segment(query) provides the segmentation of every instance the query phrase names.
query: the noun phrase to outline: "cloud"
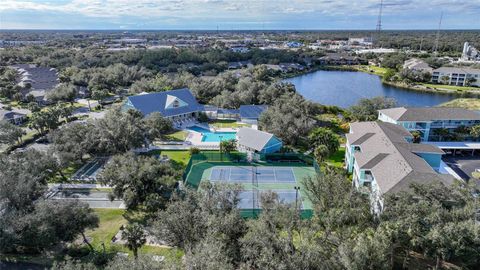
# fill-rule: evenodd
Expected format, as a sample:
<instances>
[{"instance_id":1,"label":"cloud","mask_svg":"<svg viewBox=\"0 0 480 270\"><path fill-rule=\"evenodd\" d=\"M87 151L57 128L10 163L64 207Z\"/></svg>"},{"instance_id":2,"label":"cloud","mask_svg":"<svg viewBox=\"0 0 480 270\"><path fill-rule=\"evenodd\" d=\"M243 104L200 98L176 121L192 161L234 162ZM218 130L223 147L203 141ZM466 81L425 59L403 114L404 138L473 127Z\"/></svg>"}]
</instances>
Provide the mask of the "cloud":
<instances>
[{"instance_id":1,"label":"cloud","mask_svg":"<svg viewBox=\"0 0 480 270\"><path fill-rule=\"evenodd\" d=\"M60 0L54 1L32 0L1 0L0 14L21 14L27 12L33 12L37 14L56 14L60 20L62 13L65 17L72 16L79 16L96 19L104 23L106 22L113 23L121 20L125 20L117 26L128 26L133 21L137 20L137 24L152 24L159 21L173 25L185 22L193 24L197 21L244 21L261 23L266 20L281 23L301 24L302 20L321 21L325 20L336 21L341 21L346 18L357 17L366 17L375 20L378 13L379 0L237 0L233 1L227 0ZM398 17L423 18L438 17L441 10L456 16L468 26L475 25L479 26L479 21L467 23L466 19L473 18L480 10L480 0L384 0L384 7L383 12L386 17ZM7 23L2 17L2 25ZM22 16L18 16L18 20L22 20ZM464 18L463 15L471 15ZM20 22L10 22L11 24Z\"/></svg>"}]
</instances>

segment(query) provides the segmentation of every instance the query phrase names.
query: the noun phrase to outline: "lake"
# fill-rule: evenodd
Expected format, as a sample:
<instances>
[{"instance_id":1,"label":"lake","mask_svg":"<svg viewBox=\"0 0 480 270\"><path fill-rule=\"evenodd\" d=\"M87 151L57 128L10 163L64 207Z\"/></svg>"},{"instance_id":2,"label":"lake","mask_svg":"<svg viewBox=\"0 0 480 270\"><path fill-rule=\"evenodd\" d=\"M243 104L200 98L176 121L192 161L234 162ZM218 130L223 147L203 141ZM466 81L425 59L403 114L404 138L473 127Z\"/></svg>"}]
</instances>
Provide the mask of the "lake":
<instances>
[{"instance_id":1,"label":"lake","mask_svg":"<svg viewBox=\"0 0 480 270\"><path fill-rule=\"evenodd\" d=\"M335 105L344 108L350 107L355 104L362 98L370 98L380 96L395 98L400 106L423 107L434 106L449 101L458 97L454 95L422 92L409 90L390 86L382 84L381 79L379 76L362 72L340 71L327 71L321 70L315 72L287 79L283 81L294 83L298 92L308 99L326 105Z\"/></svg>"}]
</instances>

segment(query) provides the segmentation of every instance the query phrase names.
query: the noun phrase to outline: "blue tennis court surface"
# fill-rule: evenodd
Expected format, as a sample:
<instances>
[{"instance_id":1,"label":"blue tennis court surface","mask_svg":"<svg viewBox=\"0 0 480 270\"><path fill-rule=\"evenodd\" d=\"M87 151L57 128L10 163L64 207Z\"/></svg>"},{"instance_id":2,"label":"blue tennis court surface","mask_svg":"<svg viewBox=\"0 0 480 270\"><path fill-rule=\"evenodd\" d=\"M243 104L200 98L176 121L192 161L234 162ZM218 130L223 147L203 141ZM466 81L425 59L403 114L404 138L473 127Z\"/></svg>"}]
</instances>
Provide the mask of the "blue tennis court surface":
<instances>
[{"instance_id":1,"label":"blue tennis court surface","mask_svg":"<svg viewBox=\"0 0 480 270\"><path fill-rule=\"evenodd\" d=\"M267 192L267 190L260 191L254 190L241 191L239 195L240 200L237 208L244 209L256 209L261 208L261 194ZM270 190L276 193L280 202L286 204L295 205L296 197L296 192L293 190ZM303 210L303 205L300 193L298 193L297 203L299 208Z\"/></svg>"},{"instance_id":2,"label":"blue tennis court surface","mask_svg":"<svg viewBox=\"0 0 480 270\"><path fill-rule=\"evenodd\" d=\"M264 167L242 166L235 167L233 166L218 166L213 168L209 180L213 182L218 181L241 183L255 182L258 183L296 183L295 176L292 167Z\"/></svg>"}]
</instances>

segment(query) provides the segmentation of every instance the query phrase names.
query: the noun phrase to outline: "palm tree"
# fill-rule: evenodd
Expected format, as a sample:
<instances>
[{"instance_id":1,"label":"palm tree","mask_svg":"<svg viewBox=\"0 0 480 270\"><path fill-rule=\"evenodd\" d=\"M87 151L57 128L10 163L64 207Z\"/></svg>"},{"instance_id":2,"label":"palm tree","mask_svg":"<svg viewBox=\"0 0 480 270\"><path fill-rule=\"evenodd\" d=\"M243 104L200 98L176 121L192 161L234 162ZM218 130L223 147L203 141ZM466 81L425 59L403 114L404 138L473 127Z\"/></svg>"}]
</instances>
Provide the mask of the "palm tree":
<instances>
[{"instance_id":1,"label":"palm tree","mask_svg":"<svg viewBox=\"0 0 480 270\"><path fill-rule=\"evenodd\" d=\"M420 143L422 138L421 135L422 134L418 131L412 131L411 133L413 137L413 143Z\"/></svg>"},{"instance_id":2,"label":"palm tree","mask_svg":"<svg viewBox=\"0 0 480 270\"><path fill-rule=\"evenodd\" d=\"M435 135L439 137L439 141L443 141L444 136L450 135L449 134L449 130L445 128L437 128L439 129L434 129L433 132Z\"/></svg>"},{"instance_id":3,"label":"palm tree","mask_svg":"<svg viewBox=\"0 0 480 270\"><path fill-rule=\"evenodd\" d=\"M135 224L127 225L126 227L122 233L122 240L126 241L125 245L129 248L128 249L132 251L134 255L134 258L137 259L138 255L138 249L142 247L146 242L146 239L144 231L142 227L138 224L134 223Z\"/></svg>"}]
</instances>

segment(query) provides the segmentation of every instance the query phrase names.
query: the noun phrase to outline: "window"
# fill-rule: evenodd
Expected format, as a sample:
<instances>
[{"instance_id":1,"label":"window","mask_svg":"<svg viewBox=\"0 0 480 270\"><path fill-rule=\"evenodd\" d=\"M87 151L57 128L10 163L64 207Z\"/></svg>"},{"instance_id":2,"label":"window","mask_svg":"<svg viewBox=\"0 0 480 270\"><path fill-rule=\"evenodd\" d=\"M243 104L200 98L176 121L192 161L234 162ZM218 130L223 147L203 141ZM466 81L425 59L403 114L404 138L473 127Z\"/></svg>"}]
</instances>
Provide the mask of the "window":
<instances>
[{"instance_id":1,"label":"window","mask_svg":"<svg viewBox=\"0 0 480 270\"><path fill-rule=\"evenodd\" d=\"M179 101L177 100L176 99L173 103L173 108L178 108L180 105Z\"/></svg>"}]
</instances>

